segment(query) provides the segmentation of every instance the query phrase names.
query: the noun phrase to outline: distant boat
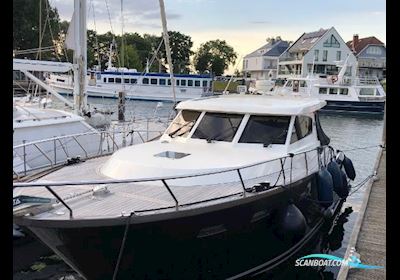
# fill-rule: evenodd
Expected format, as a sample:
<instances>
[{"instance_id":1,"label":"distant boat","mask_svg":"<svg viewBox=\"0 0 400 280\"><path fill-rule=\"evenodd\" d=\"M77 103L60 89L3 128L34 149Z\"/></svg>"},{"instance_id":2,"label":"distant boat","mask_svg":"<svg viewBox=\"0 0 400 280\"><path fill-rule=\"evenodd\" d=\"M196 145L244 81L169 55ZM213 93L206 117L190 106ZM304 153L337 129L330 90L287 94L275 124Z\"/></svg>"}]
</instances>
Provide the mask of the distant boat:
<instances>
[{"instance_id":1,"label":"distant boat","mask_svg":"<svg viewBox=\"0 0 400 280\"><path fill-rule=\"evenodd\" d=\"M171 93L171 81L169 73L146 73L138 72L134 69L111 67L103 71L89 70L87 80L87 96L92 97L117 98L120 91L124 90L128 99L159 101L173 101L173 97ZM196 98L212 94L212 76L204 74L200 75L190 74L174 74L176 86L176 100L179 101ZM55 74L50 74L46 81L48 84L61 94L72 94L73 90L73 81L71 76Z\"/></svg>"}]
</instances>

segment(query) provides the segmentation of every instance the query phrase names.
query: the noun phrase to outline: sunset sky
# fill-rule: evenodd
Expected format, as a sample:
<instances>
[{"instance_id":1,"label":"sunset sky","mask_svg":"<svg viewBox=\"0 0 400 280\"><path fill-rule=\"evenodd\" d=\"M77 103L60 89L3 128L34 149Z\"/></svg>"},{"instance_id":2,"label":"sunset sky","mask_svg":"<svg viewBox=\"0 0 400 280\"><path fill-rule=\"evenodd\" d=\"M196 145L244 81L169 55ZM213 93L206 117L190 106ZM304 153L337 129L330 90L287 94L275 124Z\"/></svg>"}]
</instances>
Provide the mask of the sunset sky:
<instances>
[{"instance_id":1,"label":"sunset sky","mask_svg":"<svg viewBox=\"0 0 400 280\"><path fill-rule=\"evenodd\" d=\"M253 51L266 43L265 38L273 36L280 36L284 39L294 41L304 32L316 31L321 28L325 29L334 26L345 41L351 40L353 35L358 33L360 37L375 36L386 44L386 0L341 0L329 1L323 0L283 0L279 1L261 0L236 1L232 0L164 0L166 9L169 30L178 31L191 36L194 43L193 51L196 51L200 44L209 40L222 39L232 46L238 54L239 58ZM161 35L161 24L158 0L123 0L124 12L125 32L147 33ZM94 29L94 17L96 22L96 29L98 33L104 33L112 29L117 34L121 34L121 0L87 0L88 12L87 24L89 29ZM62 20L70 20L73 12L73 0L50 0L50 4L56 7ZM110 8L111 26L110 22L106 2Z\"/></svg>"}]
</instances>

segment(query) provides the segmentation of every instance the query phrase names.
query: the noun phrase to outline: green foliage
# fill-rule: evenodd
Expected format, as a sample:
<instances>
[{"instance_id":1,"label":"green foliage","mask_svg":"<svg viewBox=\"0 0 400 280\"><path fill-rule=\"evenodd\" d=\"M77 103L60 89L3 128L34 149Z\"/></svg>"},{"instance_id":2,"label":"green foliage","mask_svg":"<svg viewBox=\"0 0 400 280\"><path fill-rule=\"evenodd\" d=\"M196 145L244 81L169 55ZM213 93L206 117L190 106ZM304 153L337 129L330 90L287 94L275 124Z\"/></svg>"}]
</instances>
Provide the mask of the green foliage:
<instances>
[{"instance_id":1,"label":"green foliage","mask_svg":"<svg viewBox=\"0 0 400 280\"><path fill-rule=\"evenodd\" d=\"M59 17L57 9L50 7L48 0L13 0L13 50L24 50L39 47L39 26L41 25L43 35L40 46L45 47L53 46L52 36L55 40L59 40ZM55 59L58 54L54 51L50 52L45 52L41 53L41 59ZM38 56L35 52L31 54L25 54L20 56L34 59ZM41 13L41 21L39 24L39 16ZM47 13L47 7L48 9L48 16Z\"/></svg>"},{"instance_id":2,"label":"green foliage","mask_svg":"<svg viewBox=\"0 0 400 280\"><path fill-rule=\"evenodd\" d=\"M195 55L194 60L195 67L199 72L204 73L206 70L211 71L217 76L222 74L229 66L231 64L235 63L237 55L233 48L226 43L226 41L217 39L215 40L209 41L201 45Z\"/></svg>"}]
</instances>

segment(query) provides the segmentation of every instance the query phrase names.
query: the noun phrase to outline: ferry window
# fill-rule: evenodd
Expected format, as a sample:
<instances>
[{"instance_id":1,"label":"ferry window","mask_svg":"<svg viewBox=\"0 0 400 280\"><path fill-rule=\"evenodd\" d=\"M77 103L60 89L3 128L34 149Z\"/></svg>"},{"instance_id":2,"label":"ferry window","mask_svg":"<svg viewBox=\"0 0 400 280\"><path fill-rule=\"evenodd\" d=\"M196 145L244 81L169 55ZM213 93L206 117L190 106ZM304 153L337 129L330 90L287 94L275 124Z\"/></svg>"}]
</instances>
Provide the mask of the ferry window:
<instances>
[{"instance_id":1,"label":"ferry window","mask_svg":"<svg viewBox=\"0 0 400 280\"><path fill-rule=\"evenodd\" d=\"M103 78L103 82L106 83L106 78Z\"/></svg>"},{"instance_id":2,"label":"ferry window","mask_svg":"<svg viewBox=\"0 0 400 280\"><path fill-rule=\"evenodd\" d=\"M168 129L165 133L172 137L180 136L185 137L188 135L191 129L197 120L201 113L201 112L187 110L183 110L174 120Z\"/></svg>"},{"instance_id":3,"label":"ferry window","mask_svg":"<svg viewBox=\"0 0 400 280\"><path fill-rule=\"evenodd\" d=\"M108 78L108 82L110 83L114 83L114 78Z\"/></svg>"},{"instance_id":4,"label":"ferry window","mask_svg":"<svg viewBox=\"0 0 400 280\"><path fill-rule=\"evenodd\" d=\"M157 85L157 79L152 78L150 81L151 84L153 85Z\"/></svg>"},{"instance_id":5,"label":"ferry window","mask_svg":"<svg viewBox=\"0 0 400 280\"><path fill-rule=\"evenodd\" d=\"M143 78L142 83L145 84L149 84L149 79L147 78Z\"/></svg>"},{"instance_id":6,"label":"ferry window","mask_svg":"<svg viewBox=\"0 0 400 280\"><path fill-rule=\"evenodd\" d=\"M124 83L129 83L129 79L124 79Z\"/></svg>"},{"instance_id":7,"label":"ferry window","mask_svg":"<svg viewBox=\"0 0 400 280\"><path fill-rule=\"evenodd\" d=\"M193 86L193 80L188 80L188 86Z\"/></svg>"},{"instance_id":8,"label":"ferry window","mask_svg":"<svg viewBox=\"0 0 400 280\"><path fill-rule=\"evenodd\" d=\"M339 90L339 94L342 95L348 95L348 89L346 88L340 88Z\"/></svg>"},{"instance_id":9,"label":"ferry window","mask_svg":"<svg viewBox=\"0 0 400 280\"><path fill-rule=\"evenodd\" d=\"M200 82L201 81L197 80L195 82L195 87L200 87Z\"/></svg>"},{"instance_id":10,"label":"ferry window","mask_svg":"<svg viewBox=\"0 0 400 280\"><path fill-rule=\"evenodd\" d=\"M307 87L307 85L306 81L302 80L301 82L300 80L300 87Z\"/></svg>"},{"instance_id":11,"label":"ferry window","mask_svg":"<svg viewBox=\"0 0 400 280\"><path fill-rule=\"evenodd\" d=\"M168 79L168 85L171 85L171 79Z\"/></svg>"},{"instance_id":12,"label":"ferry window","mask_svg":"<svg viewBox=\"0 0 400 280\"><path fill-rule=\"evenodd\" d=\"M202 81L202 86L205 87L207 87L207 81L205 80Z\"/></svg>"},{"instance_id":13,"label":"ferry window","mask_svg":"<svg viewBox=\"0 0 400 280\"><path fill-rule=\"evenodd\" d=\"M180 80L177 79L176 82L176 86L179 86L180 84Z\"/></svg>"},{"instance_id":14,"label":"ferry window","mask_svg":"<svg viewBox=\"0 0 400 280\"><path fill-rule=\"evenodd\" d=\"M293 143L311 134L312 132L312 118L311 118L307 116L296 116L292 133L291 138L291 143Z\"/></svg>"},{"instance_id":15,"label":"ferry window","mask_svg":"<svg viewBox=\"0 0 400 280\"><path fill-rule=\"evenodd\" d=\"M186 80L181 80L181 86L186 86Z\"/></svg>"},{"instance_id":16,"label":"ferry window","mask_svg":"<svg viewBox=\"0 0 400 280\"><path fill-rule=\"evenodd\" d=\"M290 116L251 116L239 141L239 143L258 143L267 145L272 144L285 144L290 121Z\"/></svg>"},{"instance_id":17,"label":"ferry window","mask_svg":"<svg viewBox=\"0 0 400 280\"><path fill-rule=\"evenodd\" d=\"M137 83L137 79L130 79L130 83L132 84L136 84Z\"/></svg>"},{"instance_id":18,"label":"ferry window","mask_svg":"<svg viewBox=\"0 0 400 280\"><path fill-rule=\"evenodd\" d=\"M115 81L117 83L121 83L121 78L116 78Z\"/></svg>"},{"instance_id":19,"label":"ferry window","mask_svg":"<svg viewBox=\"0 0 400 280\"><path fill-rule=\"evenodd\" d=\"M338 88L330 88L329 93L329 94L334 95L338 93Z\"/></svg>"},{"instance_id":20,"label":"ferry window","mask_svg":"<svg viewBox=\"0 0 400 280\"><path fill-rule=\"evenodd\" d=\"M292 80L288 81L285 87L292 87L292 81L290 81Z\"/></svg>"},{"instance_id":21,"label":"ferry window","mask_svg":"<svg viewBox=\"0 0 400 280\"><path fill-rule=\"evenodd\" d=\"M192 137L193 138L221 141L230 142L233 138L241 122L243 115L232 114L216 113L206 113L200 122Z\"/></svg>"},{"instance_id":22,"label":"ferry window","mask_svg":"<svg viewBox=\"0 0 400 280\"><path fill-rule=\"evenodd\" d=\"M162 85L166 85L166 79L159 79L159 84Z\"/></svg>"},{"instance_id":23,"label":"ferry window","mask_svg":"<svg viewBox=\"0 0 400 280\"><path fill-rule=\"evenodd\" d=\"M327 94L327 88L319 88L319 94Z\"/></svg>"}]
</instances>

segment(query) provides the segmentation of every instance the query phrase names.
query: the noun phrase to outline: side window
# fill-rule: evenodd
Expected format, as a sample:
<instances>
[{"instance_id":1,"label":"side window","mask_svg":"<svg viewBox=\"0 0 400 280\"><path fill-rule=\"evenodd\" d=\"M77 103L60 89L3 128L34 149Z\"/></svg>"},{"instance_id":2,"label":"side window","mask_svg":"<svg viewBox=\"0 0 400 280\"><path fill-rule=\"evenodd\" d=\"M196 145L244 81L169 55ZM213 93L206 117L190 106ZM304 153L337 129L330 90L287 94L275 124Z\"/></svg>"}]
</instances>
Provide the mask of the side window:
<instances>
[{"instance_id":1,"label":"side window","mask_svg":"<svg viewBox=\"0 0 400 280\"><path fill-rule=\"evenodd\" d=\"M327 94L327 88L319 88L319 94Z\"/></svg>"},{"instance_id":2,"label":"side window","mask_svg":"<svg viewBox=\"0 0 400 280\"><path fill-rule=\"evenodd\" d=\"M181 80L181 86L186 86L186 80Z\"/></svg>"},{"instance_id":3,"label":"side window","mask_svg":"<svg viewBox=\"0 0 400 280\"><path fill-rule=\"evenodd\" d=\"M114 78L108 78L108 82L110 83L114 83Z\"/></svg>"},{"instance_id":4,"label":"side window","mask_svg":"<svg viewBox=\"0 0 400 280\"><path fill-rule=\"evenodd\" d=\"M107 79L105 78L103 78L103 82L106 83Z\"/></svg>"},{"instance_id":5,"label":"side window","mask_svg":"<svg viewBox=\"0 0 400 280\"><path fill-rule=\"evenodd\" d=\"M137 83L137 79L130 79L130 83L132 84L136 84Z\"/></svg>"},{"instance_id":6,"label":"side window","mask_svg":"<svg viewBox=\"0 0 400 280\"><path fill-rule=\"evenodd\" d=\"M143 78L142 83L143 84L149 84L149 78Z\"/></svg>"},{"instance_id":7,"label":"side window","mask_svg":"<svg viewBox=\"0 0 400 280\"><path fill-rule=\"evenodd\" d=\"M121 83L121 78L116 78L115 81L117 83Z\"/></svg>"},{"instance_id":8,"label":"side window","mask_svg":"<svg viewBox=\"0 0 400 280\"><path fill-rule=\"evenodd\" d=\"M193 80L188 80L188 86L193 86Z\"/></svg>"},{"instance_id":9,"label":"side window","mask_svg":"<svg viewBox=\"0 0 400 280\"><path fill-rule=\"evenodd\" d=\"M151 82L152 85L157 85L157 79L156 78L152 78L150 82Z\"/></svg>"},{"instance_id":10,"label":"side window","mask_svg":"<svg viewBox=\"0 0 400 280\"><path fill-rule=\"evenodd\" d=\"M159 79L159 84L161 85L165 85L166 83L166 79Z\"/></svg>"},{"instance_id":11,"label":"side window","mask_svg":"<svg viewBox=\"0 0 400 280\"><path fill-rule=\"evenodd\" d=\"M307 116L296 116L292 133L291 138L291 142L289 143L293 143L311 134L312 132L312 118L311 118Z\"/></svg>"},{"instance_id":12,"label":"side window","mask_svg":"<svg viewBox=\"0 0 400 280\"><path fill-rule=\"evenodd\" d=\"M200 82L201 81L197 80L195 82L195 87L200 87Z\"/></svg>"},{"instance_id":13,"label":"side window","mask_svg":"<svg viewBox=\"0 0 400 280\"><path fill-rule=\"evenodd\" d=\"M125 78L124 81L125 84L128 84L129 83L129 79Z\"/></svg>"},{"instance_id":14,"label":"side window","mask_svg":"<svg viewBox=\"0 0 400 280\"><path fill-rule=\"evenodd\" d=\"M202 81L202 86L205 87L207 87L207 81L205 80Z\"/></svg>"}]
</instances>

